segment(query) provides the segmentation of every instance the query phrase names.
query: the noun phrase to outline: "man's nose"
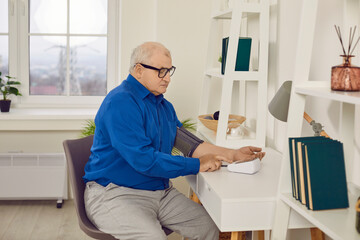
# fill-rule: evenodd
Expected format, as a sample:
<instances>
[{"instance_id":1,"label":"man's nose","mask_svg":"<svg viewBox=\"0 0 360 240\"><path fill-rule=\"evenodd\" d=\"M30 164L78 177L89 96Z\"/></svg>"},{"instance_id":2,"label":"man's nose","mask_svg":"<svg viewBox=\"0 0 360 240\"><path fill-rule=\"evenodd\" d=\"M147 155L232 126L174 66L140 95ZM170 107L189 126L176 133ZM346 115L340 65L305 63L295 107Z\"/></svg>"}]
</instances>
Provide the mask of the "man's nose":
<instances>
[{"instance_id":1,"label":"man's nose","mask_svg":"<svg viewBox=\"0 0 360 240\"><path fill-rule=\"evenodd\" d=\"M170 77L171 79L170 74L170 72L167 72L167 73L164 77L163 79L168 82L170 82Z\"/></svg>"}]
</instances>

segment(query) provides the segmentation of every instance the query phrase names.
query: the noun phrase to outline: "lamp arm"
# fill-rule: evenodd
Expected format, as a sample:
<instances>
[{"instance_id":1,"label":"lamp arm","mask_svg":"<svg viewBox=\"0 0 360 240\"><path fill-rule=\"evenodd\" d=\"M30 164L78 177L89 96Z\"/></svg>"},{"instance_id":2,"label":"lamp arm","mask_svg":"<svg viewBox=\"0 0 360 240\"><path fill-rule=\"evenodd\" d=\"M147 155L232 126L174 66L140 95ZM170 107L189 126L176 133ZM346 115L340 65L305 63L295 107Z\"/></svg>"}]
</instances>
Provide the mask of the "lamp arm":
<instances>
[{"instance_id":1,"label":"lamp arm","mask_svg":"<svg viewBox=\"0 0 360 240\"><path fill-rule=\"evenodd\" d=\"M306 112L304 112L304 116L303 116L304 118L310 125L315 126L316 123L315 122ZM326 136L324 137L330 138L328 134L323 130L321 130L320 135L322 136ZM321 124L317 123L317 127L319 124L321 127ZM316 132L314 129L314 128L312 129Z\"/></svg>"}]
</instances>

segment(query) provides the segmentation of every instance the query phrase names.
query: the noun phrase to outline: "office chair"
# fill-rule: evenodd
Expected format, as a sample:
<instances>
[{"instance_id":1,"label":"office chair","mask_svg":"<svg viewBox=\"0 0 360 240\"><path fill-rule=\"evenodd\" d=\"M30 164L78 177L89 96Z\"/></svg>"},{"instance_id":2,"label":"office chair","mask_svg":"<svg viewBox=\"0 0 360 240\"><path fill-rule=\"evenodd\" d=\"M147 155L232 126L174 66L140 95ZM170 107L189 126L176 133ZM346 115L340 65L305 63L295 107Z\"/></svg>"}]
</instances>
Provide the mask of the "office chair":
<instances>
[{"instance_id":1,"label":"office chair","mask_svg":"<svg viewBox=\"0 0 360 240\"><path fill-rule=\"evenodd\" d=\"M90 154L90 149L92 145L93 141L93 135L84 138L72 140L65 140L63 143L64 148L68 167L70 176L70 180L73 191L74 197L75 206L78 218L80 228L84 232L89 236L96 239L109 240L117 240L112 235L102 232L99 230L91 223L86 214L85 208L84 199L85 184L82 178L84 175L84 168L89 158Z\"/></svg>"},{"instance_id":2,"label":"office chair","mask_svg":"<svg viewBox=\"0 0 360 240\"><path fill-rule=\"evenodd\" d=\"M84 199L85 184L82 178L84 175L84 168L89 158L90 154L90 150L93 143L93 135L91 135L86 137L78 139L70 140L65 140L63 143L64 148L68 167L70 176L70 182L73 190L75 206L78 218L80 228L89 236L96 239L109 240L117 240L112 235L102 232L99 230L91 223L86 214L85 208ZM163 228L164 232L168 235L172 233L172 231L164 227Z\"/></svg>"}]
</instances>

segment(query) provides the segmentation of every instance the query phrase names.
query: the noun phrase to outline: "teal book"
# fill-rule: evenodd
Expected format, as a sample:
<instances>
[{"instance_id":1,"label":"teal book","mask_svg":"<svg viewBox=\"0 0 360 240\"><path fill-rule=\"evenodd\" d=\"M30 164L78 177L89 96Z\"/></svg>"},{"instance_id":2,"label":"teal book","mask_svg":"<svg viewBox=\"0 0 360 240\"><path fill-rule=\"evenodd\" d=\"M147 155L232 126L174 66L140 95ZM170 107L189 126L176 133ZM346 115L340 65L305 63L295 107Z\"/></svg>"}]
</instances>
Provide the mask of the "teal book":
<instances>
[{"instance_id":1,"label":"teal book","mask_svg":"<svg viewBox=\"0 0 360 240\"><path fill-rule=\"evenodd\" d=\"M289 142L288 140L289 146L289 152L290 168L291 178L292 190L292 194L295 199L298 199L298 193L297 174L296 162L295 149L295 143L293 140L293 138L289 138Z\"/></svg>"},{"instance_id":2,"label":"teal book","mask_svg":"<svg viewBox=\"0 0 360 240\"><path fill-rule=\"evenodd\" d=\"M309 189L307 180L308 174L308 164L306 161L306 157L307 157L305 153L305 144L310 143L314 143L331 142L335 140L331 140L333 139L322 137L323 138L313 137L314 138L309 138L301 140L301 155L302 153L301 159L298 160L301 161L302 161L303 169L303 176L304 182L302 183L304 186L304 198L305 196L303 203L304 204L309 208L309 200L308 189Z\"/></svg>"},{"instance_id":3,"label":"teal book","mask_svg":"<svg viewBox=\"0 0 360 240\"><path fill-rule=\"evenodd\" d=\"M292 160L294 180L294 186L296 191L295 198L305 205L306 204L305 189L304 168L303 162L302 160L301 141L310 139L314 140L319 139L323 139L326 137L320 136L312 136L310 137L301 137L289 138L289 146L291 146L291 150L289 152L293 151L292 152L292 156L293 156Z\"/></svg>"},{"instance_id":4,"label":"teal book","mask_svg":"<svg viewBox=\"0 0 360 240\"><path fill-rule=\"evenodd\" d=\"M327 142L314 142L304 143L305 159L307 167L308 165L307 172L308 196L309 200L309 209L314 210L320 210L344 208L348 208L349 206L344 157L343 148L343 143L336 141L329 141Z\"/></svg>"},{"instance_id":5,"label":"teal book","mask_svg":"<svg viewBox=\"0 0 360 240\"><path fill-rule=\"evenodd\" d=\"M238 46L236 58L235 71L249 71L250 56L252 39L250 38L244 38L240 37L238 41ZM223 38L222 43L222 53L221 70L221 74L225 73L226 60L228 47L229 37L225 38Z\"/></svg>"}]
</instances>

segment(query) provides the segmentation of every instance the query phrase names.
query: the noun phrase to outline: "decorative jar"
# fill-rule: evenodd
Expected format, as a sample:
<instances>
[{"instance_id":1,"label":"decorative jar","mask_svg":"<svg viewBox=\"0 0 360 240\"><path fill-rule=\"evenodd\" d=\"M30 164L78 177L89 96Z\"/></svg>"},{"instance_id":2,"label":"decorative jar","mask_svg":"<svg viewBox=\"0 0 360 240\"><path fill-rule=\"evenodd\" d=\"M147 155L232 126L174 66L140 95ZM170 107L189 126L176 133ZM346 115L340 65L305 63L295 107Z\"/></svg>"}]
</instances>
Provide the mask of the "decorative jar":
<instances>
[{"instance_id":1,"label":"decorative jar","mask_svg":"<svg viewBox=\"0 0 360 240\"><path fill-rule=\"evenodd\" d=\"M355 56L353 55L340 55L343 57L343 61L342 65L334 66L332 67L331 78L331 88L332 90L341 91L360 91L360 67L355 66L351 64L351 58Z\"/></svg>"}]
</instances>

